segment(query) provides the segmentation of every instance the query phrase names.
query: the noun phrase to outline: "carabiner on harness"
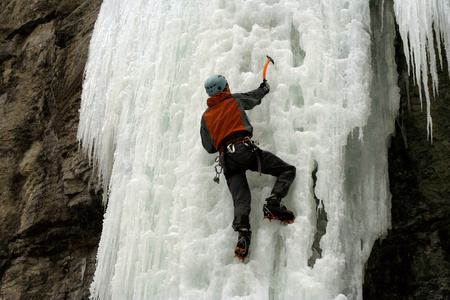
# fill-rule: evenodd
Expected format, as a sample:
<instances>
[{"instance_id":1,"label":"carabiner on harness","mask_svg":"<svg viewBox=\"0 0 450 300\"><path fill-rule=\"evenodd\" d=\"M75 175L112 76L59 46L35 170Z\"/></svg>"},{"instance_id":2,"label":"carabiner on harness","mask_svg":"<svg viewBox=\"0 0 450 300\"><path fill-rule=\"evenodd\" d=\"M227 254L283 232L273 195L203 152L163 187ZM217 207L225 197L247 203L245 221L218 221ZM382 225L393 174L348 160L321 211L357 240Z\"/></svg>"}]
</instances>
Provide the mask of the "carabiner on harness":
<instances>
[{"instance_id":1,"label":"carabiner on harness","mask_svg":"<svg viewBox=\"0 0 450 300\"><path fill-rule=\"evenodd\" d=\"M216 162L215 169L216 174L213 180L215 182L218 184L220 183L220 180L219 175L222 173L223 169L221 165L220 164L220 155L216 157L215 162Z\"/></svg>"},{"instance_id":2,"label":"carabiner on harness","mask_svg":"<svg viewBox=\"0 0 450 300\"><path fill-rule=\"evenodd\" d=\"M242 142L246 147L251 147L251 148L254 153L257 149L258 151L258 143L259 145L258 141L255 141L251 139L251 138L247 136L247 137L244 138Z\"/></svg>"},{"instance_id":3,"label":"carabiner on harness","mask_svg":"<svg viewBox=\"0 0 450 300\"><path fill-rule=\"evenodd\" d=\"M235 153L235 145L231 143L227 145L227 153Z\"/></svg>"}]
</instances>

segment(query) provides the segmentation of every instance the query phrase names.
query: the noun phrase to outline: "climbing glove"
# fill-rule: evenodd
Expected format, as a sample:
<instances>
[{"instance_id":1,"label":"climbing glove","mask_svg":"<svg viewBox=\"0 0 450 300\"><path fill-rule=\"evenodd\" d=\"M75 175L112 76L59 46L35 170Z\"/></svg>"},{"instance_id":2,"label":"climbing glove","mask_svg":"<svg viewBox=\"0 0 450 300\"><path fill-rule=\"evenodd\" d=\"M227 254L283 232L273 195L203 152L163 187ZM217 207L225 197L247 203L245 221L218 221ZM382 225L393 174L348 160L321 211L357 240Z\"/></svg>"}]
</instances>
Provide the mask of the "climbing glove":
<instances>
[{"instance_id":1,"label":"climbing glove","mask_svg":"<svg viewBox=\"0 0 450 300\"><path fill-rule=\"evenodd\" d=\"M266 80L265 80L260 84L259 88L262 88L264 90L265 94L269 93L270 89L270 87Z\"/></svg>"}]
</instances>

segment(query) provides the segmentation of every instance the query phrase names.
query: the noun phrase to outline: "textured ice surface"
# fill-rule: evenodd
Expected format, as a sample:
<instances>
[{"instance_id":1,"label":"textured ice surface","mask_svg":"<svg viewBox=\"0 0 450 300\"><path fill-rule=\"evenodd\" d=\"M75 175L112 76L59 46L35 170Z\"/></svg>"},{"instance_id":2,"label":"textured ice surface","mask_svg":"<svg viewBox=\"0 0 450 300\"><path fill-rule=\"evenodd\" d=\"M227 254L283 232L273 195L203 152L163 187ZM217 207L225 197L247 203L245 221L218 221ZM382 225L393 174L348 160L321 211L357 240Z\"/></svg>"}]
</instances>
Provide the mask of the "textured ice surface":
<instances>
[{"instance_id":1,"label":"textured ice surface","mask_svg":"<svg viewBox=\"0 0 450 300\"><path fill-rule=\"evenodd\" d=\"M94 281L91 288L92 298L115 299L361 299L364 266L374 241L390 227L390 200L387 169L387 142L393 128L399 100L393 47L394 27L392 2L386 1L369 9L369 2L361 0L247 1L178 1L104 0L93 34L83 89L78 137L98 168L105 184L107 204ZM268 53L276 63L268 67L267 78L272 89L260 105L248 113L261 148L271 151L297 167L297 176L285 203L297 216L295 223L285 226L263 220L261 211L275 178L248 173L249 184L252 188L252 211L250 217L253 234L249 258L243 263L233 257L237 235L231 228L233 213L232 201L223 176L220 185L214 184L214 156L205 152L201 145L199 133L200 118L206 107L206 94L202 84L211 74L222 74L228 79L232 92L243 92L256 88L262 80L262 70ZM317 220L315 195L327 212L326 232L320 241L321 256L309 267ZM317 164L318 169L315 189L311 174Z\"/></svg>"}]
</instances>

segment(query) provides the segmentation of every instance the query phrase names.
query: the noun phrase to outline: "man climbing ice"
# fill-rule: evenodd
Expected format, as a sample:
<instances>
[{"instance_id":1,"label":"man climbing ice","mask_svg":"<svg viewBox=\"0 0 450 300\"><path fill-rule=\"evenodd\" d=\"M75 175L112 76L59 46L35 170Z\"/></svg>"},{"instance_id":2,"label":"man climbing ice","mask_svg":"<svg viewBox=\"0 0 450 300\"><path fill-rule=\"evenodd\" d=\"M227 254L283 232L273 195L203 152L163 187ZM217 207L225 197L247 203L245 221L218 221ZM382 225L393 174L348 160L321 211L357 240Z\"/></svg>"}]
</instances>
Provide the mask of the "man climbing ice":
<instances>
[{"instance_id":1,"label":"man climbing ice","mask_svg":"<svg viewBox=\"0 0 450 300\"><path fill-rule=\"evenodd\" d=\"M200 132L203 146L208 153L219 152L219 162L223 170L234 204L234 219L232 225L233 229L239 232L238 242L235 251L235 256L243 260L247 256L250 244L251 235L249 218L251 198L250 191L245 172L249 170L278 177L270 194L263 207L264 218L271 220L279 220L283 223L292 223L295 219L294 214L281 204L281 199L285 197L295 177L296 168L288 164L272 153L262 150L251 140L253 129L245 112L260 104L262 99L270 90L269 85L265 79L258 88L247 93L237 93L231 94L226 78L221 75L214 75L206 80L205 85L206 92L209 96L207 103L208 107L202 116Z\"/></svg>"}]
</instances>

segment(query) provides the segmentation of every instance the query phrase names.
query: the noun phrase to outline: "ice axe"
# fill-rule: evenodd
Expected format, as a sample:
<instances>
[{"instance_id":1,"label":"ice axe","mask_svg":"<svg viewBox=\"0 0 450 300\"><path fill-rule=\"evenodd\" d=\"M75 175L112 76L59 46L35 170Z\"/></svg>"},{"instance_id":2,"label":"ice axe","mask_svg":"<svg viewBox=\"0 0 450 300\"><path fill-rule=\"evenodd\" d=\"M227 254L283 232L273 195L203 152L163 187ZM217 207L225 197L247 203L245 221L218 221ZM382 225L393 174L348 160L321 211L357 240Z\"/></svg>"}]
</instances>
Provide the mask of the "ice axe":
<instances>
[{"instance_id":1,"label":"ice axe","mask_svg":"<svg viewBox=\"0 0 450 300\"><path fill-rule=\"evenodd\" d=\"M274 64L274 61L270 56L266 55L266 56L268 59L265 64L263 71L263 80L265 83L266 79L266 71L269 64L269 62L273 62L271 63Z\"/></svg>"}]
</instances>

